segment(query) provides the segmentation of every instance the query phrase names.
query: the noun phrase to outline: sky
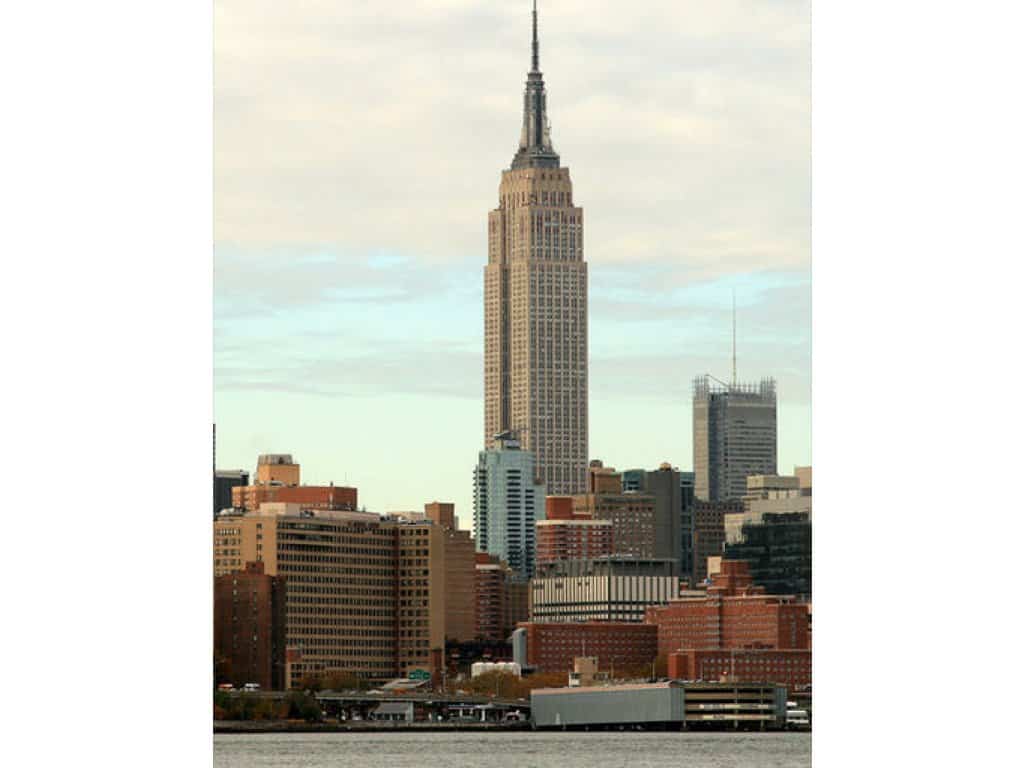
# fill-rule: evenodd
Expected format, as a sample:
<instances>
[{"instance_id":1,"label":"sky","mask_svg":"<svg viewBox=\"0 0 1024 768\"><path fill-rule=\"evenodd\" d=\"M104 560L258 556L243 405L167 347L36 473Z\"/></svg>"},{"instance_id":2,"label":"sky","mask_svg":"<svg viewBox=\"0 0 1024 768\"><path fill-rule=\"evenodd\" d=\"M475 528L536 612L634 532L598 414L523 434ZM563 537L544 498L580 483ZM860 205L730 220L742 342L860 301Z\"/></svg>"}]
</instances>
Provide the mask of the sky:
<instances>
[{"instance_id":1,"label":"sky","mask_svg":"<svg viewBox=\"0 0 1024 768\"><path fill-rule=\"evenodd\" d=\"M509 166L519 139L523 87L530 57L530 0L404 0L400 2L215 0L214 189L214 396L218 468L253 468L260 453L292 453L307 484L353 484L370 511L420 510L428 500L454 501L464 529L472 518L472 471L483 442L483 290L487 213L496 206L501 171ZM540 50L553 143L574 183L574 200L585 209L585 260L589 263L590 455L618 468L692 467L692 378L707 372L728 380L732 364L732 300L735 292L739 380L778 379L779 472L811 463L810 3L802 0L649 0L642 4L592 0L539 0Z\"/></svg>"}]
</instances>

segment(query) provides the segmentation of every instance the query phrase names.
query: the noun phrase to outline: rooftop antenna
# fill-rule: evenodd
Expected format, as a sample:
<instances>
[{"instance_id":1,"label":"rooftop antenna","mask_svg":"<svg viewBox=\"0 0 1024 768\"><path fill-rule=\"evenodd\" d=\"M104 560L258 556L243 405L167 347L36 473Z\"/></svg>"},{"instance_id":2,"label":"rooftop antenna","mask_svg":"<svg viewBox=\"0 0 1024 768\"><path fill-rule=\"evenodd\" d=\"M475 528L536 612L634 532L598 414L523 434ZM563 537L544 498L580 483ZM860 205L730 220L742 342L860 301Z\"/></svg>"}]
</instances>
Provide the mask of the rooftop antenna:
<instances>
[{"instance_id":1,"label":"rooftop antenna","mask_svg":"<svg viewBox=\"0 0 1024 768\"><path fill-rule=\"evenodd\" d=\"M732 384L734 388L737 383L736 360L736 312L735 289L732 290L732 348Z\"/></svg>"},{"instance_id":2,"label":"rooftop antenna","mask_svg":"<svg viewBox=\"0 0 1024 768\"><path fill-rule=\"evenodd\" d=\"M537 15L536 0L533 3L532 20L533 24L532 25L533 34L532 41L532 72L539 72L539 47L537 31Z\"/></svg>"}]
</instances>

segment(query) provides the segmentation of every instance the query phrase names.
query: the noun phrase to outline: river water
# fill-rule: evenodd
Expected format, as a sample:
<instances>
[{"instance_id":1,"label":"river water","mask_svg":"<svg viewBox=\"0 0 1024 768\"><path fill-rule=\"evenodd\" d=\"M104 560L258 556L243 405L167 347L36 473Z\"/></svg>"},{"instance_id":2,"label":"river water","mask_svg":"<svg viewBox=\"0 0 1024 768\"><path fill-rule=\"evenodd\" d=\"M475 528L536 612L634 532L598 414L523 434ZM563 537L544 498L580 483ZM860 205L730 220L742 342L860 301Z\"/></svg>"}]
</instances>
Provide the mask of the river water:
<instances>
[{"instance_id":1,"label":"river water","mask_svg":"<svg viewBox=\"0 0 1024 768\"><path fill-rule=\"evenodd\" d=\"M422 733L401 732L380 734L321 733L317 734L219 734L214 736L214 768L417 768L436 765L446 768L584 768L603 766L627 768L658 768L670 766L693 768L804 768L811 765L811 737L810 733L552 732L476 733L456 732Z\"/></svg>"}]
</instances>

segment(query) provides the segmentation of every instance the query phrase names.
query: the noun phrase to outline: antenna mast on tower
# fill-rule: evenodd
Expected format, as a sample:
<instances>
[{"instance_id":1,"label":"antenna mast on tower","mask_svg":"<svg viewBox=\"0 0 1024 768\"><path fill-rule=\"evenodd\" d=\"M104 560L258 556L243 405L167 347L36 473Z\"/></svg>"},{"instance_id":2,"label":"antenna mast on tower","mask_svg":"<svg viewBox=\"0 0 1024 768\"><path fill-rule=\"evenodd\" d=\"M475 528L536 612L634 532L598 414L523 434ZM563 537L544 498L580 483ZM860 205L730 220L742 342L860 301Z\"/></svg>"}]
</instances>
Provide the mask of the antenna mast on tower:
<instances>
[{"instance_id":1,"label":"antenna mast on tower","mask_svg":"<svg viewBox=\"0 0 1024 768\"><path fill-rule=\"evenodd\" d=\"M539 72L539 47L537 29L537 13L536 0L534 0L532 15L532 28L533 32L532 43L532 71Z\"/></svg>"},{"instance_id":2,"label":"antenna mast on tower","mask_svg":"<svg viewBox=\"0 0 1024 768\"><path fill-rule=\"evenodd\" d=\"M735 388L737 383L736 360L736 314L735 289L733 289L732 302L732 348L732 383Z\"/></svg>"}]
</instances>

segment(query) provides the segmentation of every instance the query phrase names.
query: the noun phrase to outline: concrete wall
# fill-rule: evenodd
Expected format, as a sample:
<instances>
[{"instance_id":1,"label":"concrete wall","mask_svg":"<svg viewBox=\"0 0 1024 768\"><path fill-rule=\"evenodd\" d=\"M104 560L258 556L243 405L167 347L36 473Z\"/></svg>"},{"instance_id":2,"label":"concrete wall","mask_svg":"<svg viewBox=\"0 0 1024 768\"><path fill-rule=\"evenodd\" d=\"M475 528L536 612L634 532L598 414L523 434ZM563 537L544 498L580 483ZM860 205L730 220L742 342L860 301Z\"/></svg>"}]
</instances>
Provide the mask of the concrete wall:
<instances>
[{"instance_id":1,"label":"concrete wall","mask_svg":"<svg viewBox=\"0 0 1024 768\"><path fill-rule=\"evenodd\" d=\"M578 725L623 724L661 722L681 722L683 718L683 688L667 684L663 684L567 689L538 689L531 693L532 716L536 727L554 727Z\"/></svg>"}]
</instances>

